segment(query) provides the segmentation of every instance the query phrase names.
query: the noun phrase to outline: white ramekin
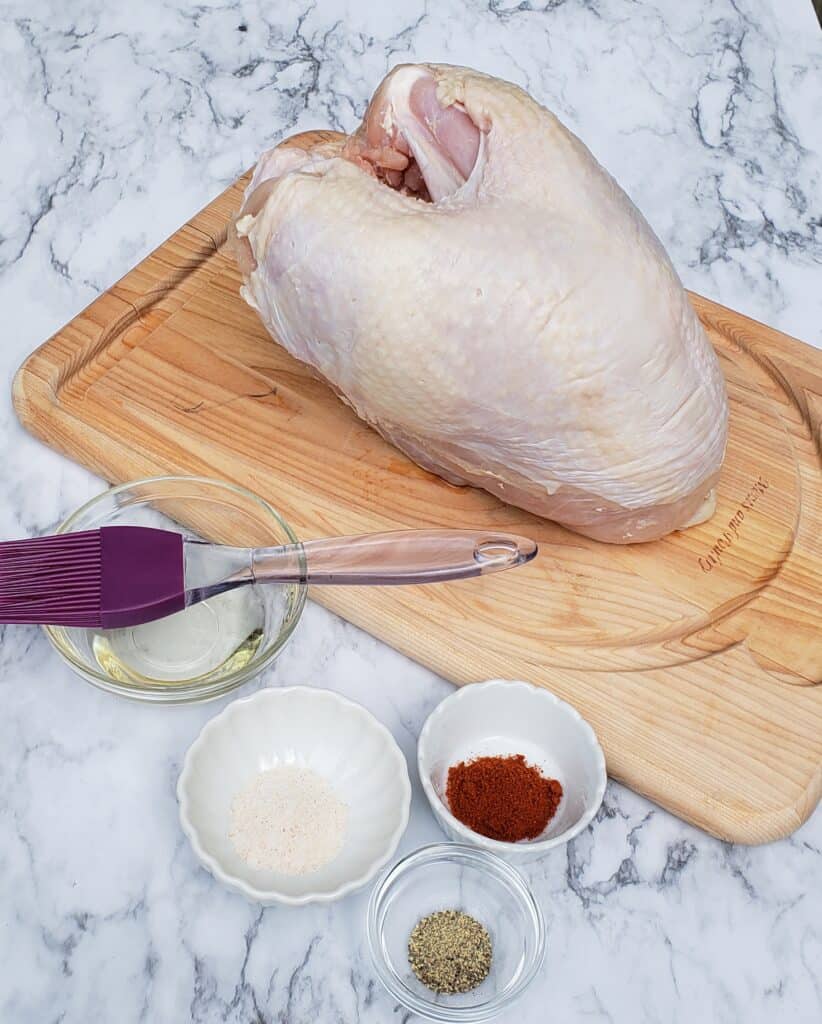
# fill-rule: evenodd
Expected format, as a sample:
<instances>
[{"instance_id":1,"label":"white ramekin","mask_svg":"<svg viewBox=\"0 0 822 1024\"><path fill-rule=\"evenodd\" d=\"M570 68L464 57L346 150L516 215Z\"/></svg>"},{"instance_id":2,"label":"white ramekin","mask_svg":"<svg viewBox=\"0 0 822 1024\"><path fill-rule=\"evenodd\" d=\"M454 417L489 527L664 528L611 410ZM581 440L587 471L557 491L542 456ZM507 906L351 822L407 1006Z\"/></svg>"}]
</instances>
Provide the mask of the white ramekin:
<instances>
[{"instance_id":1,"label":"white ramekin","mask_svg":"<svg viewBox=\"0 0 822 1024\"><path fill-rule=\"evenodd\" d=\"M365 708L331 691L306 687L264 689L247 698L235 701L206 725L187 752L177 786L181 825L199 861L220 883L255 902L300 905L312 902L332 902L366 884L391 858L408 823L411 791L406 761L391 733ZM228 837L232 800L256 774L283 763L295 763L317 772L329 781L349 808L346 836L341 852L330 862L312 874L297 876L253 869L240 858Z\"/></svg>"},{"instance_id":2,"label":"white ramekin","mask_svg":"<svg viewBox=\"0 0 822 1024\"><path fill-rule=\"evenodd\" d=\"M573 707L545 689L520 681L494 680L462 687L440 703L425 722L418 742L418 766L422 786L437 820L447 835L456 842L469 842L509 859L533 858L567 842L587 827L602 803L607 779L604 755L592 728ZM511 843L490 839L471 830L452 814L446 802L447 773L452 765L478 756L522 754L548 777L560 780L564 793L556 815L537 839Z\"/></svg>"}]
</instances>

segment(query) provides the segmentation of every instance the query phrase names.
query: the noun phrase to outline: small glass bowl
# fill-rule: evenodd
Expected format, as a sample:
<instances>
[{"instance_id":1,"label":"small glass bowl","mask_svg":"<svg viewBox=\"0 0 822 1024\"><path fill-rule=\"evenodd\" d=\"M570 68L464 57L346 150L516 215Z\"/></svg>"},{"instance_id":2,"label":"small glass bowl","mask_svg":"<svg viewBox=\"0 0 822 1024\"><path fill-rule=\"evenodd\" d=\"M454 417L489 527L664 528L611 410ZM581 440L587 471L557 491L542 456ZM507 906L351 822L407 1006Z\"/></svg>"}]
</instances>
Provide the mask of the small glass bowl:
<instances>
[{"instance_id":1,"label":"small glass bowl","mask_svg":"<svg viewBox=\"0 0 822 1024\"><path fill-rule=\"evenodd\" d=\"M43 627L49 640L72 669L91 684L121 696L155 703L180 704L217 698L242 685L274 660L292 635L305 605L306 589L301 583L278 586L239 588L150 625L127 630L105 631L51 626ZM269 546L298 542L295 533L271 505L250 491L228 482L193 476L164 476L116 486L89 501L59 526L57 533L68 533L114 525L137 525L173 529L214 542L236 546Z\"/></svg>"},{"instance_id":2,"label":"small glass bowl","mask_svg":"<svg viewBox=\"0 0 822 1024\"><path fill-rule=\"evenodd\" d=\"M545 946L545 927L542 914L522 876L500 857L475 847L452 842L422 847L395 864L377 883L370 900L367 919L368 944L375 972L390 994L407 1009L434 1022L481 1022L491 1020L520 996L534 979L543 961ZM411 931L420 919L438 910L460 909L483 924L491 936L493 951L491 970L484 982L472 991L455 995L437 995L419 982L408 963L407 944Z\"/></svg>"}]
</instances>

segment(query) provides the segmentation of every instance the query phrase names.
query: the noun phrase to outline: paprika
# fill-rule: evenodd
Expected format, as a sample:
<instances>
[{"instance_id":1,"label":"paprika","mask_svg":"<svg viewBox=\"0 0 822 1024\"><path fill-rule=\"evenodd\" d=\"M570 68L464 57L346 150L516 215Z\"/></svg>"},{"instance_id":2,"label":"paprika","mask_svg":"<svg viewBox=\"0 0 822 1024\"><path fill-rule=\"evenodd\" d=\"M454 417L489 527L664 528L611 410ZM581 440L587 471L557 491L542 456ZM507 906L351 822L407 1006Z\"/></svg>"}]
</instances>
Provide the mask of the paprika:
<instances>
[{"instance_id":1,"label":"paprika","mask_svg":"<svg viewBox=\"0 0 822 1024\"><path fill-rule=\"evenodd\" d=\"M458 820L477 833L496 840L514 842L539 836L555 814L562 798L562 785L556 780L545 778L535 766L529 764L522 754L506 756L482 756L450 767L447 778L446 797L450 810Z\"/></svg>"}]
</instances>

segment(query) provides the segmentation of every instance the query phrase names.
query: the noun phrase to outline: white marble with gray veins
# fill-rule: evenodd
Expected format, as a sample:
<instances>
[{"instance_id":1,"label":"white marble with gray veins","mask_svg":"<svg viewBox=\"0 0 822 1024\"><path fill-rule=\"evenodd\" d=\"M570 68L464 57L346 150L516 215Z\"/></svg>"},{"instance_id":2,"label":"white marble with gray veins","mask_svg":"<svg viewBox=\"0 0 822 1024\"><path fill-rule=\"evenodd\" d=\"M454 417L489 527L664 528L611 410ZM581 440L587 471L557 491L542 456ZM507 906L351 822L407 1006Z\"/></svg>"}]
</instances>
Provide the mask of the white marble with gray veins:
<instances>
[{"instance_id":1,"label":"white marble with gray veins","mask_svg":"<svg viewBox=\"0 0 822 1024\"><path fill-rule=\"evenodd\" d=\"M822 38L809 0L489 0L213 2L6 0L0 4L0 306L3 310L0 537L43 531L101 486L89 474L39 446L16 426L7 394L12 373L23 357L215 195L280 134L317 126L353 127L378 81L393 63L414 58L469 64L518 81L556 111L621 181L667 245L687 285L819 345L822 320ZM221 890L197 865L178 829L174 786L184 750L218 706L165 711L123 703L86 687L59 664L36 629L0 629L0 808L0 1020L13 1024L59 1022L381 1022L407 1019L373 980L363 948L364 893L328 908L260 910ZM789 840L759 850L722 845L616 785L610 785L601 815L588 833L528 871L549 922L549 955L543 974L509 1021L695 1022L818 1022L822 1017L822 811ZM410 762L422 719L450 688L439 679L317 607L310 607L291 647L258 685L305 684L331 687L367 704L393 730ZM417 789L403 852L439 836Z\"/></svg>"}]
</instances>

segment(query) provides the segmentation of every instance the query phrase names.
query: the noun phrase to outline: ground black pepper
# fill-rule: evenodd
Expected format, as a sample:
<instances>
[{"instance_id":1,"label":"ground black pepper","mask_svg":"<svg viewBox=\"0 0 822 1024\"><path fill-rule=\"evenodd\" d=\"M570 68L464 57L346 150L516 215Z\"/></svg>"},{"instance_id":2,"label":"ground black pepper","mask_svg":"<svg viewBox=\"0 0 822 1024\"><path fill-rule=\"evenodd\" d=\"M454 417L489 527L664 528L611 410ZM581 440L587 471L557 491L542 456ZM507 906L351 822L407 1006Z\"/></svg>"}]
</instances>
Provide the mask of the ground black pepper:
<instances>
[{"instance_id":1,"label":"ground black pepper","mask_svg":"<svg viewBox=\"0 0 822 1024\"><path fill-rule=\"evenodd\" d=\"M489 934L485 927L469 915L457 910L446 910L433 913L419 921L410 935L408 946L409 963L418 979L431 990L440 994L456 994L472 990L484 981L490 970L492 959L492 946Z\"/></svg>"}]
</instances>

